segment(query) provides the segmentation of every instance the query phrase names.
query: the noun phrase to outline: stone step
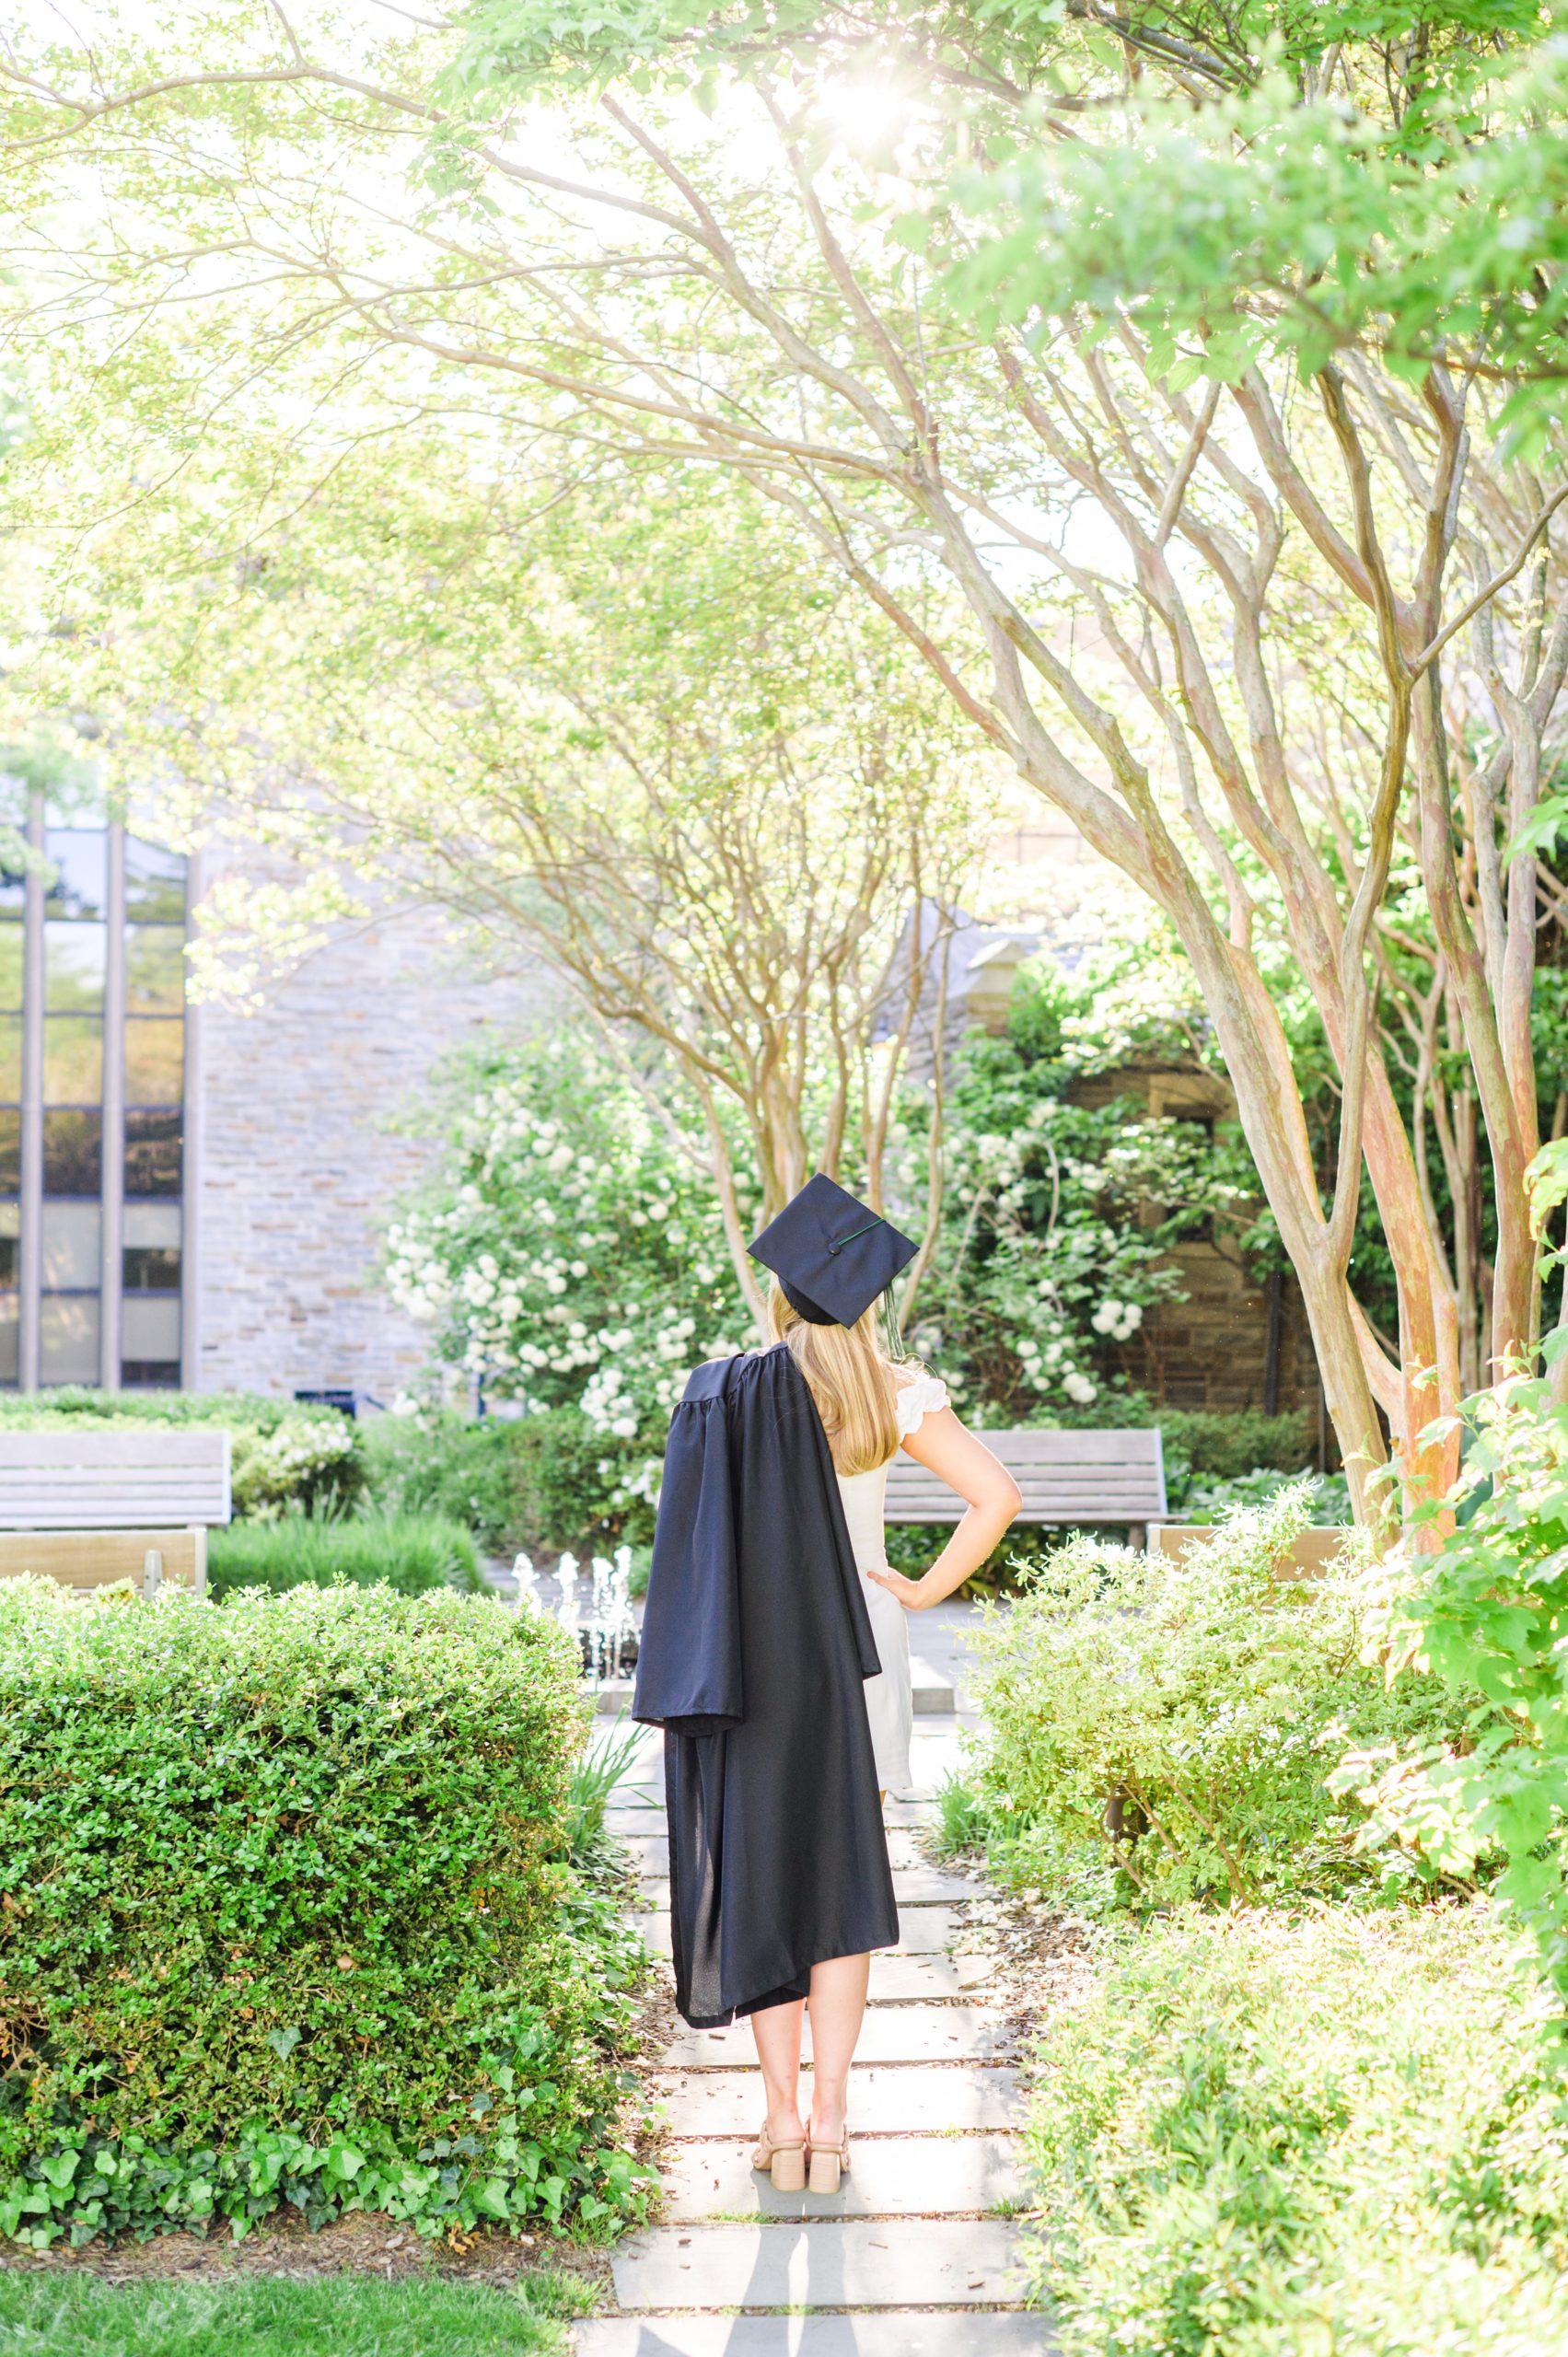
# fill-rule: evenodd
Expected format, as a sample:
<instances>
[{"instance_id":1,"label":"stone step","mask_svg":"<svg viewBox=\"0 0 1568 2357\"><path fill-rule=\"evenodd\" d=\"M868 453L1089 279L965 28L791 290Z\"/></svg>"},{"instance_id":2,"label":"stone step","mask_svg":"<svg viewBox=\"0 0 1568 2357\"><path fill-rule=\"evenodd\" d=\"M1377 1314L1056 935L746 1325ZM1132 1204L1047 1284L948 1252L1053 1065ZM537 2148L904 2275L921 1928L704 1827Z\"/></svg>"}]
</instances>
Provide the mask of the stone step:
<instances>
[{"instance_id":1,"label":"stone step","mask_svg":"<svg viewBox=\"0 0 1568 2357\"><path fill-rule=\"evenodd\" d=\"M949 1673L911 1654L912 1702L916 1716L951 1717L957 1710L957 1694ZM632 1678L607 1679L594 1689L585 1681L584 1691L592 1695L596 1715L614 1717L631 1712L635 1683Z\"/></svg>"},{"instance_id":2,"label":"stone step","mask_svg":"<svg viewBox=\"0 0 1568 2357\"><path fill-rule=\"evenodd\" d=\"M668 1961L672 1959L671 1919L668 1910L648 1912L632 1912L626 1919L631 1928L634 1929L653 1955Z\"/></svg>"},{"instance_id":3,"label":"stone step","mask_svg":"<svg viewBox=\"0 0 1568 2357\"><path fill-rule=\"evenodd\" d=\"M900 1949L906 1954L940 1954L949 1950L965 1936L966 1910L947 1905L927 1904L901 1907L899 1914Z\"/></svg>"},{"instance_id":4,"label":"stone step","mask_svg":"<svg viewBox=\"0 0 1568 2357\"><path fill-rule=\"evenodd\" d=\"M610 1827L629 1853L635 1872L645 1877L661 1878L668 1865L668 1834L662 1816L656 1825L648 1822L650 1812L639 1812L642 1822L632 1822L633 1812L627 1812L625 1818ZM928 1866L928 1862L917 1845L918 1838L914 1829L894 1826L886 1831L890 1865L897 1871L912 1871Z\"/></svg>"},{"instance_id":5,"label":"stone step","mask_svg":"<svg viewBox=\"0 0 1568 2357\"><path fill-rule=\"evenodd\" d=\"M1007 2129L1016 2118L1016 2073L1005 2064L958 2063L856 2065L850 2083L849 2111L854 2134L941 2135L949 2131L991 2131ZM664 2107L669 2132L678 2139L755 2136L761 2118L761 2082L755 2073L738 2070L660 2071L649 2074L648 2092ZM802 2079L802 2103L809 2101L809 2068Z\"/></svg>"},{"instance_id":6,"label":"stone step","mask_svg":"<svg viewBox=\"0 0 1568 2357\"><path fill-rule=\"evenodd\" d=\"M968 1902L987 1895L981 1886L967 1876L923 1863L908 1868L893 1868L894 1897L901 1907L942 1901Z\"/></svg>"},{"instance_id":7,"label":"stone step","mask_svg":"<svg viewBox=\"0 0 1568 2357\"><path fill-rule=\"evenodd\" d=\"M575 2357L1045 2357L1054 2346L1044 2315L1016 2310L945 2311L883 2310L851 2314L778 2316L661 2316L656 2319L599 2317L574 2327Z\"/></svg>"},{"instance_id":8,"label":"stone step","mask_svg":"<svg viewBox=\"0 0 1568 2357\"><path fill-rule=\"evenodd\" d=\"M956 2308L994 2305L1016 2298L1017 2264L1011 2227L1002 2221L860 2220L673 2227L651 2228L616 2246L610 2261L616 2296L622 2310L816 2307L901 2307L912 2304Z\"/></svg>"},{"instance_id":9,"label":"stone step","mask_svg":"<svg viewBox=\"0 0 1568 2357\"><path fill-rule=\"evenodd\" d=\"M950 1674L911 1652L912 1701L916 1716L951 1716L957 1708L957 1696Z\"/></svg>"},{"instance_id":10,"label":"stone step","mask_svg":"<svg viewBox=\"0 0 1568 2357\"><path fill-rule=\"evenodd\" d=\"M855 2050L856 2063L941 2061L1003 2059L1010 2043L1004 2017L964 2004L916 2003L868 2008ZM741 2019L721 2029L684 2030L667 2046L660 2061L666 2069L711 2070L756 2069L756 2049L749 2021ZM804 2025L803 2053L812 2052L809 2012Z\"/></svg>"},{"instance_id":11,"label":"stone step","mask_svg":"<svg viewBox=\"0 0 1568 2357\"><path fill-rule=\"evenodd\" d=\"M983 1895L981 1887L966 1877L924 1864L892 1871L894 1898L901 1909L946 1901L960 1902L972 1900ZM667 1875L645 1874L636 1876L637 1898L632 1903L638 1911L666 1911L669 1904L669 1886Z\"/></svg>"},{"instance_id":12,"label":"stone step","mask_svg":"<svg viewBox=\"0 0 1568 2357\"><path fill-rule=\"evenodd\" d=\"M966 1982L957 1961L945 1956L910 1955L895 1951L881 1951L872 1954L867 2003L873 2006L960 1997L967 1989L981 1985L973 1979Z\"/></svg>"},{"instance_id":13,"label":"stone step","mask_svg":"<svg viewBox=\"0 0 1568 2357\"><path fill-rule=\"evenodd\" d=\"M664 1832L667 1822L663 1801L631 1798L613 1802L605 1810L604 1822L607 1829L621 1836L635 1836Z\"/></svg>"},{"instance_id":14,"label":"stone step","mask_svg":"<svg viewBox=\"0 0 1568 2357\"><path fill-rule=\"evenodd\" d=\"M912 1907L900 1912L900 1943L898 1951L877 1951L878 1956L895 1954L934 1956L944 1954L964 1936L965 1916L957 1909L937 1905ZM668 1958L671 1956L670 1918L667 1908L630 1913L628 1920L655 1955Z\"/></svg>"},{"instance_id":15,"label":"stone step","mask_svg":"<svg viewBox=\"0 0 1568 2357\"><path fill-rule=\"evenodd\" d=\"M857 2138L852 2144L852 2165L835 2196L775 2192L768 2177L750 2168L751 2139L675 2144L660 2172L665 2190L664 2216L678 2222L750 2213L775 2218L889 2214L897 2217L960 2213L979 2214L1022 2198L1015 2139L1009 2135Z\"/></svg>"},{"instance_id":16,"label":"stone step","mask_svg":"<svg viewBox=\"0 0 1568 2357\"><path fill-rule=\"evenodd\" d=\"M667 1825L663 1795L655 1795L645 1787L632 1790L618 1787L617 1795L605 1810L605 1827L621 1838L665 1836ZM883 1817L890 1836L906 1829L931 1828L935 1822L935 1810L930 1802L888 1798L883 1805Z\"/></svg>"},{"instance_id":17,"label":"stone step","mask_svg":"<svg viewBox=\"0 0 1568 2357\"><path fill-rule=\"evenodd\" d=\"M873 1954L871 2003L877 2003L877 1976L879 1962L891 1962L900 1957L939 1958L964 1935L964 1918L955 1910L938 1906L912 1908L900 1915L900 1941L897 1950L877 1951ZM631 1913L628 1920L653 1954L668 1960L672 1955L669 1914L667 1910ZM967 1957L964 1964L970 1977L961 1982L962 1988L979 1988L990 1976L989 1968L982 1971L980 1958ZM910 1992L917 1996L927 1993L921 1989Z\"/></svg>"},{"instance_id":18,"label":"stone step","mask_svg":"<svg viewBox=\"0 0 1568 2357\"><path fill-rule=\"evenodd\" d=\"M591 1693L596 1715L612 1717L630 1713L633 1692L633 1681L629 1678L605 1680L595 1689L585 1679L583 1689L585 1693Z\"/></svg>"},{"instance_id":19,"label":"stone step","mask_svg":"<svg viewBox=\"0 0 1568 2357\"><path fill-rule=\"evenodd\" d=\"M959 1722L956 1719L926 1719L915 1722L911 1746L911 1785L900 1789L900 1796L934 1799L937 1790L950 1775L961 1771L964 1764Z\"/></svg>"}]
</instances>

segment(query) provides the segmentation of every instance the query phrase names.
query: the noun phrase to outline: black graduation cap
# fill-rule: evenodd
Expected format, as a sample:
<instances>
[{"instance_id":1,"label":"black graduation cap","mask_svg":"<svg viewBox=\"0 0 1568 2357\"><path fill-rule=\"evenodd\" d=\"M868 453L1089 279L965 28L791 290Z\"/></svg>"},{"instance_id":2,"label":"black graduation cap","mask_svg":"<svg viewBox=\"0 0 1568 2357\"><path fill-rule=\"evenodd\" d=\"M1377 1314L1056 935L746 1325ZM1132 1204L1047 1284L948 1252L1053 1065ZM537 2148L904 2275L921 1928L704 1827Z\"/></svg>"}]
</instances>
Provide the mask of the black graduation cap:
<instances>
[{"instance_id":1,"label":"black graduation cap","mask_svg":"<svg viewBox=\"0 0 1568 2357\"><path fill-rule=\"evenodd\" d=\"M790 1304L803 1319L815 1324L853 1325L916 1254L917 1245L830 1178L819 1172L794 1197L749 1247L749 1253L776 1275Z\"/></svg>"}]
</instances>

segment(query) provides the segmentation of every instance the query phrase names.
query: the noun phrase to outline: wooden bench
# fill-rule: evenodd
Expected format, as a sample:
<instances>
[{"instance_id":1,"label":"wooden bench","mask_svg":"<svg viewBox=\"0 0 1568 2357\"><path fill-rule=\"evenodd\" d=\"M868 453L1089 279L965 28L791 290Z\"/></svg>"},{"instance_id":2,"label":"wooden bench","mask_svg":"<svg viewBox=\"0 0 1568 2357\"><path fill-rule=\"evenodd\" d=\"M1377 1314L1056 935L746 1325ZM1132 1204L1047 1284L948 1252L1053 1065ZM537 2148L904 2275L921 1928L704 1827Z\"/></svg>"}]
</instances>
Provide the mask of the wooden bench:
<instances>
[{"instance_id":1,"label":"wooden bench","mask_svg":"<svg viewBox=\"0 0 1568 2357\"><path fill-rule=\"evenodd\" d=\"M1083 1527L1127 1524L1129 1543L1142 1546L1148 1525L1163 1523L1167 1513L1161 1434L1156 1428L1102 1430L1027 1428L978 1434L1016 1480L1022 1498L1017 1523ZM957 1523L967 1510L951 1488L901 1451L889 1465L885 1516L889 1523Z\"/></svg>"},{"instance_id":2,"label":"wooden bench","mask_svg":"<svg viewBox=\"0 0 1568 2357\"><path fill-rule=\"evenodd\" d=\"M102 1428L87 1425L0 1432L0 1577L35 1571L84 1592L130 1579L148 1596L166 1580L201 1593L205 1588L207 1529L231 1518L230 1438L226 1429L158 1426Z\"/></svg>"}]
</instances>

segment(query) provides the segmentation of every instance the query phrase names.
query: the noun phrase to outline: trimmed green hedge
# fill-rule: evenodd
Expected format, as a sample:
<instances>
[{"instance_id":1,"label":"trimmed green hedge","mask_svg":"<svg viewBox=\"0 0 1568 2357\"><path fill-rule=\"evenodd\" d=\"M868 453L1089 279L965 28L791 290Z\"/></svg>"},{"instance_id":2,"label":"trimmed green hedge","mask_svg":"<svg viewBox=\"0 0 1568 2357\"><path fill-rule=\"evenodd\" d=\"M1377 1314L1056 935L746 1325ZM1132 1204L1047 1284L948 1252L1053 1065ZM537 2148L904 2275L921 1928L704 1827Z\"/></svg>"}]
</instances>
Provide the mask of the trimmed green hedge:
<instances>
[{"instance_id":1,"label":"trimmed green hedge","mask_svg":"<svg viewBox=\"0 0 1568 2357\"><path fill-rule=\"evenodd\" d=\"M1269 1416L1256 1410L1232 1411L1153 1410L1145 1421L1160 1428L1168 1473L1181 1467L1197 1475L1234 1480L1260 1467L1293 1472L1307 1469L1313 1459L1316 1440L1311 1420L1305 1410Z\"/></svg>"},{"instance_id":2,"label":"trimmed green hedge","mask_svg":"<svg viewBox=\"0 0 1568 2357\"><path fill-rule=\"evenodd\" d=\"M384 1583L401 1595L419 1595L446 1585L481 1594L484 1586L472 1538L461 1524L431 1515L370 1513L338 1518L290 1514L271 1521L239 1522L210 1533L208 1567L210 1592L220 1600L251 1586L280 1593L307 1583L326 1588L340 1580L363 1587Z\"/></svg>"},{"instance_id":3,"label":"trimmed green hedge","mask_svg":"<svg viewBox=\"0 0 1568 2357\"><path fill-rule=\"evenodd\" d=\"M361 1427L333 1408L244 1393L110 1393L80 1387L62 1387L41 1394L0 1398L0 1429L50 1429L87 1422L110 1425L222 1426L231 1432L234 1510L240 1516L271 1515L291 1507L308 1512L342 1511L364 1495L367 1465Z\"/></svg>"},{"instance_id":4,"label":"trimmed green hedge","mask_svg":"<svg viewBox=\"0 0 1568 2357\"><path fill-rule=\"evenodd\" d=\"M371 1494L383 1509L443 1515L466 1522L481 1544L506 1551L571 1550L580 1555L607 1552L622 1540L640 1545L652 1538L654 1509L641 1484L650 1469L646 1451L604 1433L575 1408L562 1407L518 1418L468 1418L450 1411L411 1417L381 1416L364 1426Z\"/></svg>"},{"instance_id":5,"label":"trimmed green hedge","mask_svg":"<svg viewBox=\"0 0 1568 2357\"><path fill-rule=\"evenodd\" d=\"M575 1883L565 1862L568 1779L585 1732L571 1642L542 1618L515 1619L483 1598L341 1588L239 1596L221 1611L177 1592L151 1606L75 1603L47 1581L0 1584L0 2231L31 2243L256 2219L288 2202L314 2223L351 2207L383 2209L424 2229L541 2216L602 2222L638 2204L637 2172L615 2144L616 2043L625 2031L642 1951Z\"/></svg>"},{"instance_id":6,"label":"trimmed green hedge","mask_svg":"<svg viewBox=\"0 0 1568 2357\"><path fill-rule=\"evenodd\" d=\"M498 1549L509 1538L515 1523L509 1422L494 1418L475 1419L450 1410L412 1416L387 1414L367 1421L363 1428L370 1496L384 1512L434 1515L464 1523L482 1546Z\"/></svg>"}]
</instances>

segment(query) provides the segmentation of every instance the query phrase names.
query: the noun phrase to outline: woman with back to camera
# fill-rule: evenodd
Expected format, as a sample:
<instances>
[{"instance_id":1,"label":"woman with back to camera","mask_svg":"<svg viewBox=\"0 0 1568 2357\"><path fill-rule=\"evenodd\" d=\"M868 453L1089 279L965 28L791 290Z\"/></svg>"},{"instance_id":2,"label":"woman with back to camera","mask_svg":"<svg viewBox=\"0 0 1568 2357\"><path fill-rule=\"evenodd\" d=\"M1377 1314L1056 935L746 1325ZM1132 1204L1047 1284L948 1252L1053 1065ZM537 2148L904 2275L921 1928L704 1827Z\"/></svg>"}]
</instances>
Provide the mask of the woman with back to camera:
<instances>
[{"instance_id":1,"label":"woman with back to camera","mask_svg":"<svg viewBox=\"0 0 1568 2357\"><path fill-rule=\"evenodd\" d=\"M1018 1490L996 1458L954 1416L940 1381L900 1359L888 1288L917 1247L830 1178L819 1174L749 1248L771 1273L771 1347L698 1367L671 1419L633 1707L635 1718L665 1728L673 1956L679 2009L694 2028L750 2015L765 2086L766 2116L753 2160L782 2191L835 2192L848 2160L845 2090L865 2003L871 1952L900 1938L879 1800L910 1782L911 1689L906 1614L943 1601L992 1552L1018 1509ZM947 1546L920 1580L904 1579L888 1567L882 1525L887 1467L900 1446L947 1483L968 1506ZM797 2109L802 2018L808 2009L813 2035L810 2123ZM877 1297L884 1296L891 1352L877 1339Z\"/></svg>"}]
</instances>

